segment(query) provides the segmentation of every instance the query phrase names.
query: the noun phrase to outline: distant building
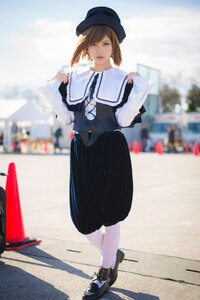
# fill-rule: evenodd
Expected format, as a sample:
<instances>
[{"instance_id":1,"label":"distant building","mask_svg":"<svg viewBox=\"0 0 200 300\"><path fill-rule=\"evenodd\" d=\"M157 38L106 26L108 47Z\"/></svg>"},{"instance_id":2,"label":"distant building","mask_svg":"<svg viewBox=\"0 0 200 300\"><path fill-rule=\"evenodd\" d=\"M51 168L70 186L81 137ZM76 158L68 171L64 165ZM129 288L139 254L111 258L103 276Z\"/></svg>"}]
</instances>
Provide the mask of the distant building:
<instances>
[{"instance_id":1,"label":"distant building","mask_svg":"<svg viewBox=\"0 0 200 300\"><path fill-rule=\"evenodd\" d=\"M137 64L137 71L144 77L153 80L155 83L150 92L145 102L144 106L146 110L146 112L142 117L143 125L148 129L152 123L154 119L155 116L160 113L161 109L159 92L160 88L160 72L159 70L145 65L139 64ZM125 129L123 131L129 144L136 140L140 141L141 139L141 132L142 124L136 124L135 127L131 128Z\"/></svg>"}]
</instances>

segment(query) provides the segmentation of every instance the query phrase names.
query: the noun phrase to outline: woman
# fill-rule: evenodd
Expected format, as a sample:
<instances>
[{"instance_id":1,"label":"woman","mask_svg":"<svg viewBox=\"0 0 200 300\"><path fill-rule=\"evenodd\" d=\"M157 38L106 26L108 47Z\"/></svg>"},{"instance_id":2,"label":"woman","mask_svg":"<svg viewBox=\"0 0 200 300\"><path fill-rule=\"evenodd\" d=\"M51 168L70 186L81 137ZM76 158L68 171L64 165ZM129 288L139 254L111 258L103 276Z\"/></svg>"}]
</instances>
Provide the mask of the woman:
<instances>
[{"instance_id":1,"label":"woman","mask_svg":"<svg viewBox=\"0 0 200 300\"><path fill-rule=\"evenodd\" d=\"M73 123L74 135L71 145L70 194L70 207L72 220L77 229L88 238L91 243L99 249L102 257L99 270L95 277L90 283L83 295L83 299L97 299L102 296L117 279L118 265L124 258L124 253L119 249L120 229L120 222L127 217L131 208L133 188L131 162L126 140L120 129L124 127L132 127L136 123L141 122L141 114L145 112L143 105L151 85L149 81L141 77L136 73L131 73L127 76L125 72L118 68L122 60L120 45L126 35L116 12L110 8L104 7L96 7L88 11L86 18L76 27L76 34L80 36L70 63L73 68L83 58L93 63L89 69L79 71L73 70L69 74L59 73L51 80L40 87L40 91L52 104L61 122L66 125Z\"/></svg>"}]
</instances>

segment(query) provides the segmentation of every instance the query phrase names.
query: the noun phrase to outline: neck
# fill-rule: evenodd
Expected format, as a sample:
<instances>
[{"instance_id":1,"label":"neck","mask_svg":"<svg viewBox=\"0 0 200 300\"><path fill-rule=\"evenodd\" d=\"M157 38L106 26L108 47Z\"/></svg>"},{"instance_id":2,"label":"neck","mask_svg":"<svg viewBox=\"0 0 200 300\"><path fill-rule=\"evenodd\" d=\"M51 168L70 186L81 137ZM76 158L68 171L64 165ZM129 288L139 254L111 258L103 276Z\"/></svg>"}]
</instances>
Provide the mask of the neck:
<instances>
[{"instance_id":1,"label":"neck","mask_svg":"<svg viewBox=\"0 0 200 300\"><path fill-rule=\"evenodd\" d=\"M95 72L103 72L104 71L112 68L112 65L110 64L106 65L95 65L91 67L91 70Z\"/></svg>"}]
</instances>

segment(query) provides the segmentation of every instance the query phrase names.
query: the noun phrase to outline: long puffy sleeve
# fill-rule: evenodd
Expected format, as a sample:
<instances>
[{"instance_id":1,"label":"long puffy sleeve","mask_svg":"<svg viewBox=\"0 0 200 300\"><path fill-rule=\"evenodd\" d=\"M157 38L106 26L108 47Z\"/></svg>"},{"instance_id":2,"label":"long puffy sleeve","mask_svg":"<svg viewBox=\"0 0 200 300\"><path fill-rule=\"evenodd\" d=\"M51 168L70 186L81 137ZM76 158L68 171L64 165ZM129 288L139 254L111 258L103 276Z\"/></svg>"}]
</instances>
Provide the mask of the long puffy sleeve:
<instances>
[{"instance_id":1,"label":"long puffy sleeve","mask_svg":"<svg viewBox=\"0 0 200 300\"><path fill-rule=\"evenodd\" d=\"M74 116L73 112L69 111L67 108L67 106L63 103L61 93L60 95L59 88L61 81L59 80L49 80L51 81L46 81L37 87L41 95L46 99L47 99L52 106L57 115L58 119L62 124L66 125L70 125L74 120Z\"/></svg>"},{"instance_id":2,"label":"long puffy sleeve","mask_svg":"<svg viewBox=\"0 0 200 300\"><path fill-rule=\"evenodd\" d=\"M152 81L140 76L134 76L133 79L134 83L131 91L129 95L128 100L123 106L117 109L115 114L119 125L122 127L128 127L136 116L140 113L140 109L143 105L146 99L148 94L154 83Z\"/></svg>"}]
</instances>

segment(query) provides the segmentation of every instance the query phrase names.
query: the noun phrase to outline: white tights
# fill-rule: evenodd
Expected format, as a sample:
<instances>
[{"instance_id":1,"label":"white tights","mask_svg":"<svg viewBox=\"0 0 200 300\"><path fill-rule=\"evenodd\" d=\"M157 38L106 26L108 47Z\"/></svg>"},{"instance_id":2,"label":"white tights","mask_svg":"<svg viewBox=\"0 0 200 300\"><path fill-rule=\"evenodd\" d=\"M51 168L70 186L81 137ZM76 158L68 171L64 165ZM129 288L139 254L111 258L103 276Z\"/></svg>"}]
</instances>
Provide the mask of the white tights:
<instances>
[{"instance_id":1,"label":"white tights","mask_svg":"<svg viewBox=\"0 0 200 300\"><path fill-rule=\"evenodd\" d=\"M116 224L111 226L105 227L105 232L104 232L100 229L90 234L84 236L97 248L100 250L101 254L101 266L104 268L114 268L116 260L116 254L119 247L120 233L120 224L118 223Z\"/></svg>"}]
</instances>

